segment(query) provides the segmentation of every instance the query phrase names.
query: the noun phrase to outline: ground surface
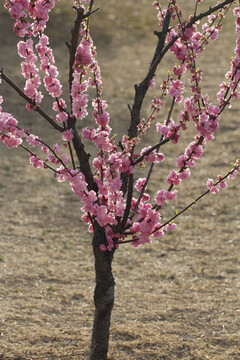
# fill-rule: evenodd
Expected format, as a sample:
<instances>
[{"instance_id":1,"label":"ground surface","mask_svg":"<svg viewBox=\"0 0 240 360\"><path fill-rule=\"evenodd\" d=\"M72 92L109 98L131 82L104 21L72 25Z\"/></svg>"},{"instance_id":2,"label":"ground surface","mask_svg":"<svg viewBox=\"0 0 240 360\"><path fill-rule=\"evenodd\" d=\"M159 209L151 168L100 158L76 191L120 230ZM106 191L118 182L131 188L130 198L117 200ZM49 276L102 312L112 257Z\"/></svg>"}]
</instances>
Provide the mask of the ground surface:
<instances>
[{"instance_id":1,"label":"ground surface","mask_svg":"<svg viewBox=\"0 0 240 360\"><path fill-rule=\"evenodd\" d=\"M220 195L204 198L199 205L178 219L178 229L173 233L168 233L162 240L136 250L129 245L122 246L116 254L113 268L116 281L116 299L113 313L109 356L111 360L178 360L240 360L240 248L239 233L240 229L239 180L230 184L230 191L223 191ZM67 185L56 183L51 174L33 169L28 164L25 154L1 147L0 183L0 359L31 360L45 359L74 360L87 359L90 340L93 312L92 298L94 286L93 259L90 243L91 239L80 219L80 204ZM112 8L107 1L100 0L101 12L95 15L96 21L94 36L100 49L99 56L106 85L105 96L108 100L114 126L121 132L129 117L127 106L132 100L133 84L141 80L149 63L156 39L152 35L152 30L156 29L156 22L152 21L150 1L111 1ZM232 161L239 157L239 102L224 116L215 142L209 144L204 156L188 183L180 188L181 193L176 207L179 211L204 190L206 179L224 173ZM215 83L222 79L235 42L229 20L226 33L218 44L212 45L202 66L206 71L204 86L214 99ZM64 44L73 20L71 9L66 7L67 1L62 1L56 11L50 27L58 63L62 70L67 63L67 53ZM0 10L1 67L18 82L21 78L16 63L14 37L11 33L9 18ZM49 140L52 136L51 130L37 118L32 117L25 113L24 104L11 90L5 88L5 106L20 120ZM154 174L153 189L164 185L164 177L171 165ZM174 165L174 157L182 151L180 147L170 148L165 150L169 161ZM163 218L175 213L175 209L169 207ZM166 74L167 60L159 74ZM192 1L185 1L184 5L188 10Z\"/></svg>"}]
</instances>

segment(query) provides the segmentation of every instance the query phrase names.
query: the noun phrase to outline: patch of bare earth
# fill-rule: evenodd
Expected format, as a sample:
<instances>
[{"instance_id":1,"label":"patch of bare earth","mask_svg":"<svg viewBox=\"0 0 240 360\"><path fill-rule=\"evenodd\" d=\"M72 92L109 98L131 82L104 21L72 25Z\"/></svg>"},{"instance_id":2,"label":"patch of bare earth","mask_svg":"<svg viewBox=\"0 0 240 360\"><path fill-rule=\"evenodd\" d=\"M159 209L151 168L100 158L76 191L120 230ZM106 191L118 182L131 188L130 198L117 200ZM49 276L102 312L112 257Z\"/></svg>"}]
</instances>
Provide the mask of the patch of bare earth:
<instances>
[{"instance_id":1,"label":"patch of bare earth","mask_svg":"<svg viewBox=\"0 0 240 360\"><path fill-rule=\"evenodd\" d=\"M203 199L198 205L178 219L178 227L175 232L166 234L163 239L136 250L130 245L122 245L116 253L113 269L116 281L116 299L113 312L109 359L114 360L208 360L240 360L240 249L239 232L240 228L239 179L229 185L229 189ZM30 168L25 153L6 149L1 145L0 174L0 359L9 360L52 359L71 360L88 359L93 313L93 301L94 277L90 235L81 220L81 204L66 184L57 184L51 173ZM111 8L108 1L99 0L101 11L92 16L93 34L99 47L99 60L102 66L106 97L109 101L113 131L121 134L128 126L129 116L127 104L132 102L133 83L141 81L149 64L156 40L152 34L158 24L152 18L150 1L111 1ZM175 214L175 209L180 210L205 190L206 179L224 173L229 167L229 163L239 157L239 100L232 109L224 115L215 141L208 145L204 156L193 173L191 179L180 187L179 199L173 208L170 204L163 215L163 220ZM221 35L221 40L211 45L201 66L206 70L203 84L214 102L218 84L227 70L235 40L230 21L227 25L228 32ZM52 36L58 65L63 70L67 65L67 50L63 42L69 38L69 30L74 19L66 1L61 1L52 18L49 32ZM11 22L1 8L0 17L1 65L7 74L17 81L21 79L14 46L15 39L11 32ZM50 128L35 114L27 114L24 109L24 102L9 89L1 85L5 95L5 110L13 111L17 118L49 140L53 136ZM162 168L155 171L151 195L157 188L165 186L165 176L174 165L175 157L180 154L191 139L191 135L183 134L182 143L175 147L169 144L163 150L166 154L166 161ZM158 74L162 80L166 75L171 58L167 58ZM184 5L188 11L192 2L185 0ZM62 78L67 88L67 69ZM147 146L154 135L150 134L145 140Z\"/></svg>"}]
</instances>

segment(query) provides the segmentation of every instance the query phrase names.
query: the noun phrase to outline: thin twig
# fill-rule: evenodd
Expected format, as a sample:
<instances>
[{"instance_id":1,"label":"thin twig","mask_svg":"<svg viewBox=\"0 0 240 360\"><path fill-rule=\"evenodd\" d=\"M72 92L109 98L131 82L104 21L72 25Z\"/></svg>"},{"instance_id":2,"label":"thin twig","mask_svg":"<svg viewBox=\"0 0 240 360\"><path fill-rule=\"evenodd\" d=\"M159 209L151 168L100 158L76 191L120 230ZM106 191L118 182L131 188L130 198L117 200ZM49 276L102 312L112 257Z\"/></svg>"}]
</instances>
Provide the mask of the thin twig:
<instances>
[{"instance_id":1,"label":"thin twig","mask_svg":"<svg viewBox=\"0 0 240 360\"><path fill-rule=\"evenodd\" d=\"M169 11L169 7L166 15L163 24L161 35L159 38L157 46L151 62L150 68L147 75L143 81L139 85L135 85L135 95L131 113L131 121L130 126L128 132L129 138L131 139L135 137L137 133L137 126L140 121L140 114L142 106L143 101L147 92L149 83L153 77L155 73L158 63L156 62L164 47L165 41L169 27L171 16L170 9Z\"/></svg>"},{"instance_id":2,"label":"thin twig","mask_svg":"<svg viewBox=\"0 0 240 360\"><path fill-rule=\"evenodd\" d=\"M23 144L19 144L19 146L29 153L31 155L39 159L40 160L36 154L35 154L24 145ZM51 170L56 173L60 174L60 172L49 165L44 161L41 160L45 167L49 168ZM0 135L5 137L9 138L9 136L5 134L1 133L0 134Z\"/></svg>"}]
</instances>

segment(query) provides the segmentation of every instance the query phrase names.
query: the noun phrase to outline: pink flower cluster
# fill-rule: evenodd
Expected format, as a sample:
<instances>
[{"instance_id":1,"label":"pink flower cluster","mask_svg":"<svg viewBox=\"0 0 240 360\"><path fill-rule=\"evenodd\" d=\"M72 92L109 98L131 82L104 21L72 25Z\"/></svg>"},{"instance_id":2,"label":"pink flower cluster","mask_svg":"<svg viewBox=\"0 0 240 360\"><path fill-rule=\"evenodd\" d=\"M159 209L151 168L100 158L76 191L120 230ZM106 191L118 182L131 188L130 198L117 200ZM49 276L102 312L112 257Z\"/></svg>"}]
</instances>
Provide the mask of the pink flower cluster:
<instances>
[{"instance_id":1,"label":"pink flower cluster","mask_svg":"<svg viewBox=\"0 0 240 360\"><path fill-rule=\"evenodd\" d=\"M148 163L160 163L164 161L164 154L162 153L157 153L156 150L150 151L152 152L148 155L143 155L147 153L147 151L151 149L151 146L150 146L148 147L143 148L140 154L144 157L144 161L146 161Z\"/></svg>"},{"instance_id":2,"label":"pink flower cluster","mask_svg":"<svg viewBox=\"0 0 240 360\"><path fill-rule=\"evenodd\" d=\"M173 144L177 144L179 140L181 135L179 133L180 129L186 130L187 128L186 122L190 121L189 120L189 114L185 112L181 112L179 124L175 123L173 119L169 119L162 124L158 122L156 124L156 131L163 135L163 139L167 138L171 140Z\"/></svg>"},{"instance_id":3,"label":"pink flower cluster","mask_svg":"<svg viewBox=\"0 0 240 360\"><path fill-rule=\"evenodd\" d=\"M238 159L233 166L232 171L231 169L228 173L228 176L225 176L224 178L220 175L218 175L217 179L214 183L214 180L210 178L207 180L206 185L208 189L209 189L211 193L216 194L222 189L226 188L228 185L226 181L225 182L226 177L230 180L234 180L236 177L237 173L240 173L240 162Z\"/></svg>"},{"instance_id":4,"label":"pink flower cluster","mask_svg":"<svg viewBox=\"0 0 240 360\"><path fill-rule=\"evenodd\" d=\"M60 96L62 91L61 90L62 87L59 80L57 79L58 75L58 71L55 65L55 60L53 55L52 50L48 45L49 41L48 37L44 34L42 34L39 39L39 41L36 45L36 49L41 63L41 70L45 73L44 82L45 87L49 94L54 98L56 98Z\"/></svg>"},{"instance_id":5,"label":"pink flower cluster","mask_svg":"<svg viewBox=\"0 0 240 360\"><path fill-rule=\"evenodd\" d=\"M30 98L33 99L36 104L40 104L42 100L42 93L38 89L41 84L41 80L39 74L39 70L36 65L37 57L34 53L33 44L33 39L29 39L25 41L19 41L18 46L18 54L26 60L21 63L23 77L27 78L24 90L26 95Z\"/></svg>"},{"instance_id":6,"label":"pink flower cluster","mask_svg":"<svg viewBox=\"0 0 240 360\"><path fill-rule=\"evenodd\" d=\"M107 106L106 102L99 97L93 100L93 106L94 110L92 114L98 127L89 129L84 127L82 131L82 136L92 142L96 145L98 149L108 154L116 150L114 143L114 138L110 138L111 129L109 125L108 126L109 120L109 115L106 110Z\"/></svg>"},{"instance_id":7,"label":"pink flower cluster","mask_svg":"<svg viewBox=\"0 0 240 360\"><path fill-rule=\"evenodd\" d=\"M16 128L17 124L17 120L9 113L5 112L2 111L2 106L0 106L0 141L2 141L8 148L17 147L21 145L22 141L21 132ZM3 99L0 95L0 105L2 104L3 100Z\"/></svg>"},{"instance_id":8,"label":"pink flower cluster","mask_svg":"<svg viewBox=\"0 0 240 360\"><path fill-rule=\"evenodd\" d=\"M42 141L38 138L39 137L29 133L28 129L24 130L19 128L17 120L10 114L3 111L2 106L0 106L0 139L8 148L17 147L21 145L25 147L22 141L25 141L27 145L29 145L34 148L38 148L42 145ZM44 144L41 148L42 153L46 155L44 160L40 160L39 156L36 156L32 151L28 150L30 158L30 164L36 168L46 168L50 167L46 164L50 163L58 166L60 161L66 169L66 163L68 162L68 158L66 154L61 150L57 143L52 148ZM72 137L71 129L63 132L63 137L65 141L70 141ZM0 105L2 102L2 97L0 97Z\"/></svg>"},{"instance_id":9,"label":"pink flower cluster","mask_svg":"<svg viewBox=\"0 0 240 360\"><path fill-rule=\"evenodd\" d=\"M177 197L178 191L176 190L172 191L168 191L164 189L160 190L158 190L156 195L155 200L156 204L161 208L163 208L163 206L166 200L173 200Z\"/></svg>"},{"instance_id":10,"label":"pink flower cluster","mask_svg":"<svg viewBox=\"0 0 240 360\"><path fill-rule=\"evenodd\" d=\"M163 230L158 228L161 226L160 221L160 215L158 211L153 210L151 205L150 204L146 204L140 208L138 212L138 217L137 217L135 222L134 223L130 228L130 230L133 235L133 239L135 239L134 243L133 244L134 247L138 247L143 244L152 242L151 241L151 235L152 235L156 238L161 238L164 234Z\"/></svg>"},{"instance_id":11,"label":"pink flower cluster","mask_svg":"<svg viewBox=\"0 0 240 360\"><path fill-rule=\"evenodd\" d=\"M174 98L176 103L182 102L183 97L182 93L183 94L185 90L185 86L183 82L179 80L172 80L171 83L171 87L170 85L169 90L168 92L170 96Z\"/></svg>"},{"instance_id":12,"label":"pink flower cluster","mask_svg":"<svg viewBox=\"0 0 240 360\"><path fill-rule=\"evenodd\" d=\"M59 80L57 79L58 73L56 66L54 65L55 61L51 49L48 45L48 37L43 34L47 22L49 17L48 14L55 5L58 0L36 0L32 1L26 0L14 0L10 2L4 0L4 5L9 11L12 18L16 20L14 30L17 35L21 37L25 37L25 41L19 41L18 46L18 54L25 59L21 64L23 76L26 78L25 93L29 98L33 99L36 104L40 104L42 100L42 94L38 89L41 84L41 79L39 74L39 70L36 65L38 58L34 52L34 46L32 38L39 37L39 41L36 45L36 49L41 63L41 70L45 73L44 84L47 90L52 97L59 97L61 94L61 86ZM32 110L29 104L27 106L28 110Z\"/></svg>"},{"instance_id":13,"label":"pink flower cluster","mask_svg":"<svg viewBox=\"0 0 240 360\"><path fill-rule=\"evenodd\" d=\"M15 0L7 1L9 0L4 0L4 5L9 11L11 18L15 20L14 31L17 35L21 37L28 36L33 32L34 36L37 36L38 34L43 32L46 26L46 22L48 21L48 15L49 11L53 8L58 0L35 0L31 1L27 0ZM29 16L33 20L31 24L29 20Z\"/></svg>"}]
</instances>

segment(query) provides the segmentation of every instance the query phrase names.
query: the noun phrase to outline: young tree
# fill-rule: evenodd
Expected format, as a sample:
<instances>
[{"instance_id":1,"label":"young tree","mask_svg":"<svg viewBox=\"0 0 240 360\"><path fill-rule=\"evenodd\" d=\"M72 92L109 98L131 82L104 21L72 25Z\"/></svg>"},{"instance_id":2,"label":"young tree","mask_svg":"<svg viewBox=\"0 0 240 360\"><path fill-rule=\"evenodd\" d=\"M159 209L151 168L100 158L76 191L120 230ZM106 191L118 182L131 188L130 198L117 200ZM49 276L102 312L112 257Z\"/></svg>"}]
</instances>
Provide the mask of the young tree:
<instances>
[{"instance_id":1,"label":"young tree","mask_svg":"<svg viewBox=\"0 0 240 360\"><path fill-rule=\"evenodd\" d=\"M128 133L120 139L113 135L110 127L106 101L102 97L102 87L101 72L96 57L96 50L90 34L90 20L94 20L94 14L98 9L94 7L94 0L73 0L73 7L76 17L70 41L66 43L69 53L69 88L70 100L68 104L62 97L62 90L52 50L45 32L49 12L56 4L58 0L2 0L15 22L14 31L21 39L18 43L18 53L23 59L21 66L26 83L23 90L1 69L0 78L16 91L26 102L27 111L33 111L51 126L62 137L62 145L51 145L20 126L12 114L5 112L0 106L0 140L9 148L23 148L28 154L32 167L51 170L58 182L69 182L73 191L82 201L82 218L92 234L92 244L95 260L96 285L94 293L95 310L90 355L91 360L107 359L111 313L114 301L114 280L112 272L112 263L115 251L129 243L136 247L151 242L151 238L162 238L165 231L172 231L176 226L175 219L209 192L216 194L219 190L227 186L226 179L234 179L240 168L238 159L225 176L218 176L216 180L208 179L206 191L184 209L162 224L160 215L166 202L174 200L178 195L177 185L190 177L190 170L202 155L204 148L214 137L221 115L239 95L240 69L240 6L233 0L219 2L213 1L212 7L204 6L204 0L195 0L193 8L193 14L185 20L176 0L166 1L166 8L162 8L160 1L156 0L153 5L156 10L159 23L159 30L154 32L157 37L157 45L145 77L135 88L133 104L129 105L130 119ZM235 18L236 46L224 81L220 84L216 103L211 102L208 95L203 93L201 86L203 73L196 63L209 43L217 39L224 23L224 19L231 7ZM171 170L166 180L166 184L151 198L147 189L151 184L152 169L164 162L164 155L160 150L165 144L177 144L180 140L181 132L188 130L190 122L194 123L195 129L193 139L181 155L176 158L176 169ZM164 56L170 52L177 62L169 71L166 79L160 79L160 95L153 97L150 106L150 112L147 118L142 117L142 107L148 91L155 86L158 68ZM54 119L43 108L42 82L53 101ZM147 131L158 131L159 141L141 149L140 143ZM88 89L94 89L96 95L92 100L92 116L96 123L95 127L87 128L87 121L90 109ZM84 141L92 142L98 151L92 162L84 146ZM136 178L137 169L146 166L145 177ZM170 104L168 115L164 119L162 110ZM173 121L173 109L179 107L179 115ZM79 134L77 124L81 120L85 126Z\"/></svg>"}]
</instances>

